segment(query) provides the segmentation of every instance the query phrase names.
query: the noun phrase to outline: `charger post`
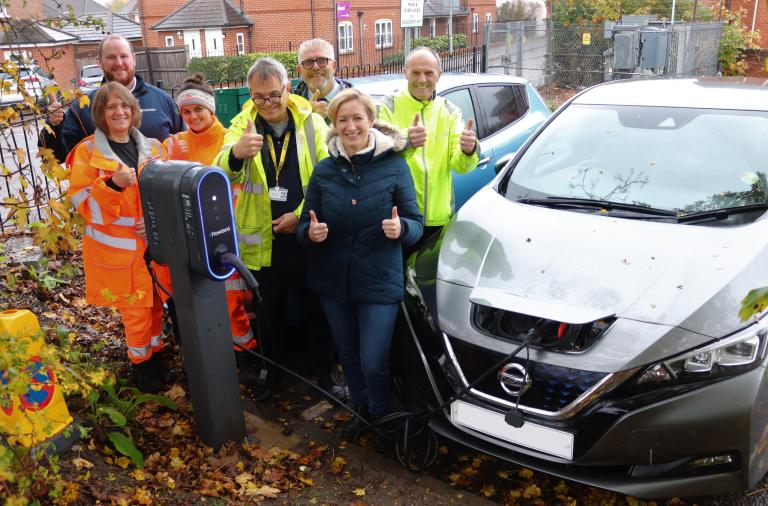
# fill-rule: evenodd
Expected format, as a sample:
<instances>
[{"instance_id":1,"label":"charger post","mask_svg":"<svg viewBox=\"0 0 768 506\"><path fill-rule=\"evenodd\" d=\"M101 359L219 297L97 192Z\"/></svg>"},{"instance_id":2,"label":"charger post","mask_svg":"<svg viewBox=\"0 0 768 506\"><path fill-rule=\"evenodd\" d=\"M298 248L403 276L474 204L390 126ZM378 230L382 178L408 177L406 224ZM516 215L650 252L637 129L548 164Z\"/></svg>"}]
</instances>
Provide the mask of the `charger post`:
<instances>
[{"instance_id":1,"label":"charger post","mask_svg":"<svg viewBox=\"0 0 768 506\"><path fill-rule=\"evenodd\" d=\"M148 163L139 174L139 186L150 255L157 262L167 264L171 275L174 303L179 329L181 345L199 437L207 445L217 448L227 441L242 441L245 436L243 409L232 344L224 281L235 271L232 267L219 264L217 260L220 253L228 251L238 255L238 249L229 179L220 169L189 162L159 160Z\"/></svg>"}]
</instances>

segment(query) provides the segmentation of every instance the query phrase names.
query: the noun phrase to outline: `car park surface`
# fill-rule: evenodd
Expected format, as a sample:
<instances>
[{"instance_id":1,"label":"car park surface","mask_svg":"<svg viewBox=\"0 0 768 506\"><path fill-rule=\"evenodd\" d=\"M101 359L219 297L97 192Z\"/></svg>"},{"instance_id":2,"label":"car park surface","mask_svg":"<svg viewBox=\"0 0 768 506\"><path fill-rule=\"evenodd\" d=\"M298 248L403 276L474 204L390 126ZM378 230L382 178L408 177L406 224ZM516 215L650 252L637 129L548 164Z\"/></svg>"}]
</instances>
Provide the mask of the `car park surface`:
<instances>
[{"instance_id":1,"label":"car park surface","mask_svg":"<svg viewBox=\"0 0 768 506\"><path fill-rule=\"evenodd\" d=\"M474 193L493 179L497 172L520 147L523 143L551 113L535 89L524 79L504 75L444 73L437 84L437 93L449 100L461 110L464 121L473 117L476 132L480 145L480 160L476 169L466 174L453 174L454 181L455 209L460 208ZM377 100L383 96L407 87L407 83L403 76L381 75L350 79L354 86Z\"/></svg>"},{"instance_id":2,"label":"car park surface","mask_svg":"<svg viewBox=\"0 0 768 506\"><path fill-rule=\"evenodd\" d=\"M750 289L768 285L768 189L764 151L768 141L768 97L763 80L701 79L628 81L595 86L570 100L529 140L497 178L468 201L440 236L432 238L408 260L406 320L395 340L396 371L410 396L406 402L423 406L452 401L430 424L440 434L498 457L562 477L640 497L702 496L753 488L768 470L764 433L768 427L768 385L765 380L767 319L739 320L740 302Z\"/></svg>"}]
</instances>

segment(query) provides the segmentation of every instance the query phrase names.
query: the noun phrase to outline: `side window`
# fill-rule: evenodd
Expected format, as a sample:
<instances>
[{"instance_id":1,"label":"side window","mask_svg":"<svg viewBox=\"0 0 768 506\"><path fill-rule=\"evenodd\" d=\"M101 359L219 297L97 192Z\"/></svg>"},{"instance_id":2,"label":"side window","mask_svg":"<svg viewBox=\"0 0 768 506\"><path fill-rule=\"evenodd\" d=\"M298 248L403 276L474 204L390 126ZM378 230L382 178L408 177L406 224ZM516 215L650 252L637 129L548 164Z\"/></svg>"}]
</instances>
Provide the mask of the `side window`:
<instances>
[{"instance_id":1,"label":"side window","mask_svg":"<svg viewBox=\"0 0 768 506\"><path fill-rule=\"evenodd\" d=\"M469 118L473 118L474 128L477 135L478 129L478 123L471 97L470 92L468 88L456 89L442 95L445 98L458 108L461 110L462 116L465 123Z\"/></svg>"},{"instance_id":2,"label":"side window","mask_svg":"<svg viewBox=\"0 0 768 506\"><path fill-rule=\"evenodd\" d=\"M487 137L516 121L526 113L528 105L522 89L518 86L510 85L491 85L487 86L478 86L477 91L479 98L485 109L486 117L488 121L487 128L484 134Z\"/></svg>"}]
</instances>

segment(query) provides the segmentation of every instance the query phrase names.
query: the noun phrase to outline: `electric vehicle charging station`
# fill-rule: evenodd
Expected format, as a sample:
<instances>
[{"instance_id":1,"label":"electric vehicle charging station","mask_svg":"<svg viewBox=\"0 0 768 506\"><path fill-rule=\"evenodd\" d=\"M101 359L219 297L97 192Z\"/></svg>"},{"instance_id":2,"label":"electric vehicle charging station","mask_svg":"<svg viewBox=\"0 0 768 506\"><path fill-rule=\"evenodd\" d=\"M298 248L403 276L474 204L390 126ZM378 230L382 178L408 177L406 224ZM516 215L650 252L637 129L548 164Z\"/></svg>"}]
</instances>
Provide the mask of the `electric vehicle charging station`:
<instances>
[{"instance_id":1,"label":"electric vehicle charging station","mask_svg":"<svg viewBox=\"0 0 768 506\"><path fill-rule=\"evenodd\" d=\"M242 441L245 436L245 424L231 336L224 282L236 269L218 262L220 255L227 252L238 255L238 247L229 179L220 169L189 162L159 160L148 163L139 174L139 185L150 256L157 262L167 264L170 270L180 340L199 437L208 445L217 448L227 441Z\"/></svg>"}]
</instances>

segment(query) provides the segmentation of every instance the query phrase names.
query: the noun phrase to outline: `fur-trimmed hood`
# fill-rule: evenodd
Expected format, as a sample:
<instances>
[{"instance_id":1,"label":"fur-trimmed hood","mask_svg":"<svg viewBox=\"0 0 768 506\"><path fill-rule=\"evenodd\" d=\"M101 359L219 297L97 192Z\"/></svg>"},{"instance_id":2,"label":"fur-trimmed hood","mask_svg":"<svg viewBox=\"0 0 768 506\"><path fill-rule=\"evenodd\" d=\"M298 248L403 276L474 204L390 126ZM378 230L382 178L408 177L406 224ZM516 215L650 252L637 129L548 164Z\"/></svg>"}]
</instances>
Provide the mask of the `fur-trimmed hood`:
<instances>
[{"instance_id":1,"label":"fur-trimmed hood","mask_svg":"<svg viewBox=\"0 0 768 506\"><path fill-rule=\"evenodd\" d=\"M369 140L368 147L354 155L356 156L371 153L372 159L376 159L390 151L399 152L404 150L407 144L407 139L397 128L390 124L379 120L375 120L373 125L369 132ZM339 136L336 131L334 126L331 126L328 133L327 141L329 154L334 158L342 157L349 160L349 156L345 152Z\"/></svg>"}]
</instances>

